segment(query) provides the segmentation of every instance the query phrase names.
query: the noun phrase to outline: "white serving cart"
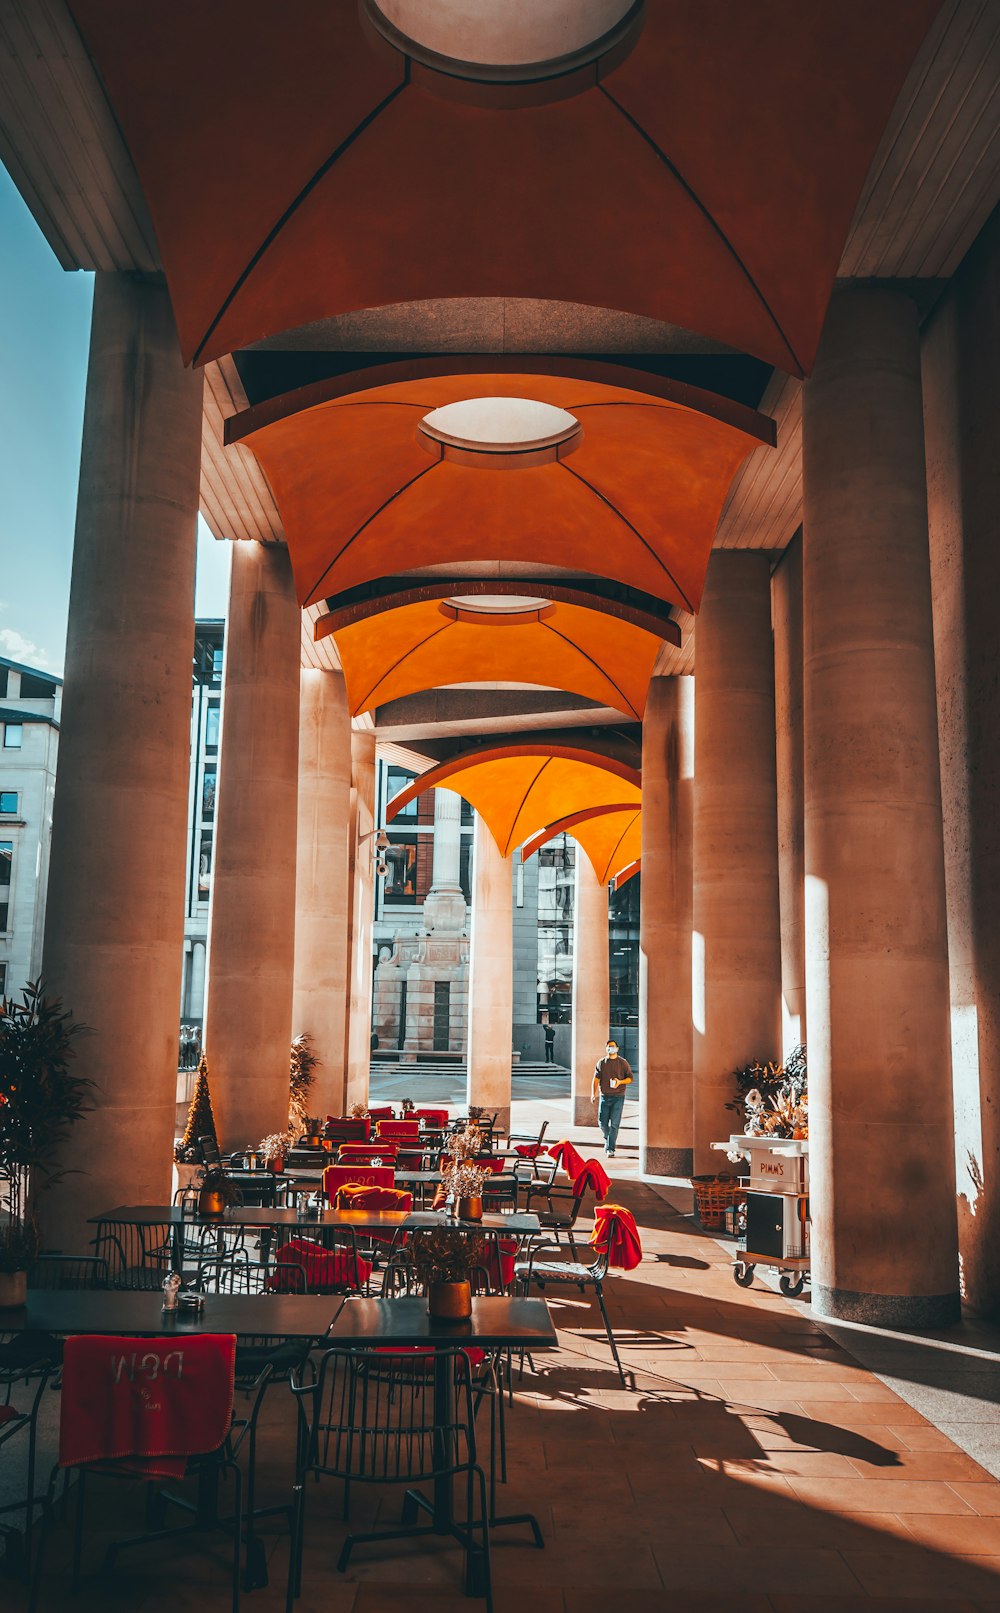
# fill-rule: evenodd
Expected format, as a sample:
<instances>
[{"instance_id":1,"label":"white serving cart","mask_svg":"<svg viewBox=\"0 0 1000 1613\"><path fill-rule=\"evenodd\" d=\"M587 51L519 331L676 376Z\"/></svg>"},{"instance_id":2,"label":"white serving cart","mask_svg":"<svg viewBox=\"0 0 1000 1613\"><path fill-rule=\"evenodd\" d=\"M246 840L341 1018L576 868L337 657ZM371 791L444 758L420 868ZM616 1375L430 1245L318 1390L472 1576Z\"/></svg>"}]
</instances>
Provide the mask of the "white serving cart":
<instances>
[{"instance_id":1,"label":"white serving cart","mask_svg":"<svg viewBox=\"0 0 1000 1613\"><path fill-rule=\"evenodd\" d=\"M781 1292L790 1298L800 1295L810 1274L808 1141L735 1134L726 1142L712 1143L714 1150L749 1161L749 1171L740 1171L747 1179L746 1207L734 1262L734 1279L742 1288L751 1286L757 1264L778 1272Z\"/></svg>"}]
</instances>

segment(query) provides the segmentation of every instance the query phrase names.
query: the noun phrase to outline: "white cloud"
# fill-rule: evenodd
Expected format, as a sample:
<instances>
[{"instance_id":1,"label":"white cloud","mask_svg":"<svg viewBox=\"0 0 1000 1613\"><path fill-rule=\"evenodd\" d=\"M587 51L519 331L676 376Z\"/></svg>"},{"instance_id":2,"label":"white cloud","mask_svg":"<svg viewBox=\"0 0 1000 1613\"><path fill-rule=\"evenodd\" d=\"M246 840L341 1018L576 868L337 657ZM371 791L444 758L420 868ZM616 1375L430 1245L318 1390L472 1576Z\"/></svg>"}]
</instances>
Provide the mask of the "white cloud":
<instances>
[{"instance_id":1,"label":"white cloud","mask_svg":"<svg viewBox=\"0 0 1000 1613\"><path fill-rule=\"evenodd\" d=\"M46 651L14 629L5 628L0 630L0 651L13 660L45 667L49 664Z\"/></svg>"}]
</instances>

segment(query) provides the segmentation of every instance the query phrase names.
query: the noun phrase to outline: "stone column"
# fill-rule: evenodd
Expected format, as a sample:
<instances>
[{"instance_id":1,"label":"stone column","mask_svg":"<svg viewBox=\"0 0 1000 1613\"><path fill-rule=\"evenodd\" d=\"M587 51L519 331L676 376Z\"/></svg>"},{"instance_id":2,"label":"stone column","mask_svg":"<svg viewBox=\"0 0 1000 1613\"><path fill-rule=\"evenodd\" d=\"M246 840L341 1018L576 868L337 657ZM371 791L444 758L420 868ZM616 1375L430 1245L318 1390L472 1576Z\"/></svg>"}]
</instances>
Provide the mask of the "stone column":
<instances>
[{"instance_id":1,"label":"stone column","mask_svg":"<svg viewBox=\"0 0 1000 1613\"><path fill-rule=\"evenodd\" d=\"M204 1021L204 1001L206 970L206 942L196 938L192 943L188 997L187 1017Z\"/></svg>"},{"instance_id":2,"label":"stone column","mask_svg":"<svg viewBox=\"0 0 1000 1613\"><path fill-rule=\"evenodd\" d=\"M208 977L204 1043L221 1146L234 1149L287 1127L294 954L300 646L302 626L286 547L239 541L234 543L225 647L214 861L209 922Z\"/></svg>"},{"instance_id":3,"label":"stone column","mask_svg":"<svg viewBox=\"0 0 1000 1613\"><path fill-rule=\"evenodd\" d=\"M780 1050L780 954L777 854L774 689L768 557L755 551L716 551L712 554L696 634L694 819L693 824L693 974L695 1171L716 1170L725 1159L709 1147L741 1127L725 1106L733 1095L732 1072L755 1056L774 1058Z\"/></svg>"},{"instance_id":4,"label":"stone column","mask_svg":"<svg viewBox=\"0 0 1000 1613\"><path fill-rule=\"evenodd\" d=\"M513 919L511 859L502 857L485 822L477 813L475 821L469 999L469 1052L468 1103L498 1113L498 1128L509 1128L511 1099L513 1000Z\"/></svg>"},{"instance_id":5,"label":"stone column","mask_svg":"<svg viewBox=\"0 0 1000 1613\"><path fill-rule=\"evenodd\" d=\"M639 978L639 1048L640 1166L650 1175L689 1176L693 1157L692 911L692 840L695 683L691 677L652 678L643 720L642 780L643 790Z\"/></svg>"},{"instance_id":6,"label":"stone column","mask_svg":"<svg viewBox=\"0 0 1000 1613\"><path fill-rule=\"evenodd\" d=\"M604 883L597 879L589 859L577 844L575 864L571 1045L572 1117L574 1126L596 1125L597 1109L591 1095L594 1067L603 1054L609 1031L610 987L608 890Z\"/></svg>"},{"instance_id":7,"label":"stone column","mask_svg":"<svg viewBox=\"0 0 1000 1613\"><path fill-rule=\"evenodd\" d=\"M46 1247L83 1252L92 1233L86 1218L115 1203L168 1201L171 1180L184 924L196 523L200 475L202 376L183 367L167 291L157 280L102 272L96 276L71 589L59 761L54 806L43 971L47 986L88 1030L77 1039L74 1072L95 1081L93 1113L74 1127L64 1162L74 1168L39 1204Z\"/></svg>"},{"instance_id":8,"label":"stone column","mask_svg":"<svg viewBox=\"0 0 1000 1613\"><path fill-rule=\"evenodd\" d=\"M351 776L351 724L342 672L304 667L300 675L300 702L293 1034L308 1033L320 1062L315 1074L311 1111L321 1115L345 1113L347 1056L346 1043L349 959L346 943L349 901L348 883Z\"/></svg>"},{"instance_id":9,"label":"stone column","mask_svg":"<svg viewBox=\"0 0 1000 1613\"><path fill-rule=\"evenodd\" d=\"M772 611L774 630L778 850L782 978L782 1041L784 1054L806 1040L804 923L803 680L802 655L802 540L799 534L788 547L772 578Z\"/></svg>"},{"instance_id":10,"label":"stone column","mask_svg":"<svg viewBox=\"0 0 1000 1613\"><path fill-rule=\"evenodd\" d=\"M963 1301L978 1312L995 1316L1000 1308L1000 927L996 922L1000 893L1000 684L996 674L996 600L1000 586L1000 547L996 540L996 513L1000 503L1000 394L994 382L1000 363L1000 212L995 212L922 328L922 356L933 611L947 903L959 1239Z\"/></svg>"},{"instance_id":11,"label":"stone column","mask_svg":"<svg viewBox=\"0 0 1000 1613\"><path fill-rule=\"evenodd\" d=\"M465 930L467 913L465 900L460 881L461 823L462 798L453 791L441 788L434 791L434 825L432 886L423 906L424 925L428 931L444 930L460 934Z\"/></svg>"},{"instance_id":12,"label":"stone column","mask_svg":"<svg viewBox=\"0 0 1000 1613\"><path fill-rule=\"evenodd\" d=\"M348 1057L347 1096L349 1104L368 1101L370 1075L373 973L372 950L373 945L375 837L375 734L370 732L354 731L351 738L352 769L351 898L349 943L350 967L347 1038Z\"/></svg>"},{"instance_id":13,"label":"stone column","mask_svg":"<svg viewBox=\"0 0 1000 1613\"><path fill-rule=\"evenodd\" d=\"M958 1271L950 1068L948 967L917 314L910 299L889 289L852 289L834 294L812 379L805 384L803 416L806 960L811 1125L813 1304L821 1314L903 1329L942 1326L958 1318Z\"/></svg>"}]
</instances>

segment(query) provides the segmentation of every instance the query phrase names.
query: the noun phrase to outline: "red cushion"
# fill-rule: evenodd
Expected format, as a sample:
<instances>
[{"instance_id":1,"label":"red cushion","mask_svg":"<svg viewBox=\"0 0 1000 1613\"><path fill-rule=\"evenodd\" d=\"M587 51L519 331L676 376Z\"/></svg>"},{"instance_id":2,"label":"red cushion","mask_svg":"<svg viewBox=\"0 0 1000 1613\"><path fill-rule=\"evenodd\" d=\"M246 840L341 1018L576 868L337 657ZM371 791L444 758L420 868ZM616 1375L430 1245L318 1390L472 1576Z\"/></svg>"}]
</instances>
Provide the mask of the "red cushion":
<instances>
[{"instance_id":1,"label":"red cushion","mask_svg":"<svg viewBox=\"0 0 1000 1613\"><path fill-rule=\"evenodd\" d=\"M303 1268L308 1291L315 1293L331 1292L344 1287L356 1289L366 1283L371 1272L371 1266L363 1257L342 1249L331 1250L311 1240L296 1237L277 1249L276 1266L288 1265ZM268 1287L279 1291L293 1287L293 1278L298 1281L298 1273L289 1272L285 1278L277 1269L268 1281Z\"/></svg>"},{"instance_id":2,"label":"red cushion","mask_svg":"<svg viewBox=\"0 0 1000 1613\"><path fill-rule=\"evenodd\" d=\"M340 1188L350 1184L377 1186L392 1188L394 1184L394 1171L390 1164L377 1167L362 1163L356 1164L338 1164L327 1167L323 1177L323 1187L326 1198L332 1202Z\"/></svg>"}]
</instances>

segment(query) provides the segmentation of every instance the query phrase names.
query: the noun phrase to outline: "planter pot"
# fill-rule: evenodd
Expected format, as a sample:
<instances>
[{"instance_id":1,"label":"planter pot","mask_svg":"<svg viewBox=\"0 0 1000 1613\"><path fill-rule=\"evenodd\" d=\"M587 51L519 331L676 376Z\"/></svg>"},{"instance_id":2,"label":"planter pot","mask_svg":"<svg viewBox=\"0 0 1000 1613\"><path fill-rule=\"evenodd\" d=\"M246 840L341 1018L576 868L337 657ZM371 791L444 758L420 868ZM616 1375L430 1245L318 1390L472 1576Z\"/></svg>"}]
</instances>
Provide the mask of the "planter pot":
<instances>
[{"instance_id":1,"label":"planter pot","mask_svg":"<svg viewBox=\"0 0 1000 1613\"><path fill-rule=\"evenodd\" d=\"M285 1167L285 1161L283 1157L276 1157L268 1158L266 1162L266 1168L271 1172L275 1174L283 1172Z\"/></svg>"},{"instance_id":2,"label":"planter pot","mask_svg":"<svg viewBox=\"0 0 1000 1613\"><path fill-rule=\"evenodd\" d=\"M445 1320L464 1320L469 1318L472 1312L471 1287L469 1281L435 1283L428 1286L428 1313L433 1317Z\"/></svg>"},{"instance_id":3,"label":"planter pot","mask_svg":"<svg viewBox=\"0 0 1000 1613\"><path fill-rule=\"evenodd\" d=\"M481 1196L477 1196L458 1199L457 1213L460 1220L481 1221L483 1214L483 1201Z\"/></svg>"},{"instance_id":4,"label":"planter pot","mask_svg":"<svg viewBox=\"0 0 1000 1613\"><path fill-rule=\"evenodd\" d=\"M221 1216L226 1208L226 1197L220 1190L212 1188L203 1188L199 1195L199 1210L202 1215L209 1216Z\"/></svg>"},{"instance_id":5,"label":"planter pot","mask_svg":"<svg viewBox=\"0 0 1000 1613\"><path fill-rule=\"evenodd\" d=\"M7 1309L25 1306L27 1297L27 1271L15 1271L13 1272L0 1272L0 1309Z\"/></svg>"}]
</instances>

